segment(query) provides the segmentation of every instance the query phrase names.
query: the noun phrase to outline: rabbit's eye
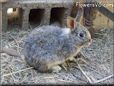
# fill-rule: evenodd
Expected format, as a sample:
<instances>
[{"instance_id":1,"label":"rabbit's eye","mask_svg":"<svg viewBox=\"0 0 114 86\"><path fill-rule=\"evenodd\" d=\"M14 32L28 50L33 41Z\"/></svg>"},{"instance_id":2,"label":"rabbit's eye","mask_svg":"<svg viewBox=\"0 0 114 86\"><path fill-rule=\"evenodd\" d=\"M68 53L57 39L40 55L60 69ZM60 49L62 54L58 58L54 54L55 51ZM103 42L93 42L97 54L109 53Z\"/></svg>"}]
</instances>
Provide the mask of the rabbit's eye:
<instances>
[{"instance_id":1,"label":"rabbit's eye","mask_svg":"<svg viewBox=\"0 0 114 86\"><path fill-rule=\"evenodd\" d=\"M83 33L79 33L79 36L83 38L84 36L84 34Z\"/></svg>"}]
</instances>

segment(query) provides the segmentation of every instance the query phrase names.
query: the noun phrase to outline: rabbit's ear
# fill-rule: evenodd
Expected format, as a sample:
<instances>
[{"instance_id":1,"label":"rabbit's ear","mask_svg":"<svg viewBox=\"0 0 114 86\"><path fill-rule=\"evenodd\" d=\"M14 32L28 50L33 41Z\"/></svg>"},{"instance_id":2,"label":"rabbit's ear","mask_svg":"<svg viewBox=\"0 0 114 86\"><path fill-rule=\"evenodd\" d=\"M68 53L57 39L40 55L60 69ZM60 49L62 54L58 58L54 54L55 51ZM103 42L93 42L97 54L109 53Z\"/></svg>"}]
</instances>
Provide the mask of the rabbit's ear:
<instances>
[{"instance_id":1,"label":"rabbit's ear","mask_svg":"<svg viewBox=\"0 0 114 86\"><path fill-rule=\"evenodd\" d=\"M69 17L67 17L67 27L71 29L72 30L74 30L76 26L76 22L75 18Z\"/></svg>"}]
</instances>

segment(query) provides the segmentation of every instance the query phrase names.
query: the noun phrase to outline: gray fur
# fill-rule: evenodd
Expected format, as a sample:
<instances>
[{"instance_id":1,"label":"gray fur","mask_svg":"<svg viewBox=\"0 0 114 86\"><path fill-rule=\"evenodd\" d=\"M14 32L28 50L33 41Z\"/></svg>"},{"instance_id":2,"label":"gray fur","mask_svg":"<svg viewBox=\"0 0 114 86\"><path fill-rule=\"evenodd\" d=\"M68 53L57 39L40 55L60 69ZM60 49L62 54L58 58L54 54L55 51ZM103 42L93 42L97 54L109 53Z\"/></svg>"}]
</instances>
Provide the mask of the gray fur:
<instances>
[{"instance_id":1,"label":"gray fur","mask_svg":"<svg viewBox=\"0 0 114 86\"><path fill-rule=\"evenodd\" d=\"M61 28L57 26L44 26L34 29L28 36L25 41L24 48L24 53L27 63L31 66L32 66L38 70L38 71L43 72L47 72L52 71L52 67L63 63L67 60L71 58L77 54L80 50L83 47L89 43L91 38L89 31L84 27L82 25L78 24L78 26L72 31L68 33L64 34L66 29L71 29L69 28ZM80 38L79 35L80 32L83 32L85 36L84 38Z\"/></svg>"}]
</instances>

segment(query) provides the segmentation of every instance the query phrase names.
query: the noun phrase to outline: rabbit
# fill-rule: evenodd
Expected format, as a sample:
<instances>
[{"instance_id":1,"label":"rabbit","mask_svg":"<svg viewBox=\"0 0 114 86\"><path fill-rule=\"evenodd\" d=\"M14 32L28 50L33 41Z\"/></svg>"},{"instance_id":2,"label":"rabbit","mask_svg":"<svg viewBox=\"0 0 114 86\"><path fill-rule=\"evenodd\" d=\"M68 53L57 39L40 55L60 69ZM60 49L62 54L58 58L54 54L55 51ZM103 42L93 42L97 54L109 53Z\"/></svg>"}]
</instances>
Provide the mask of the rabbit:
<instances>
[{"instance_id":1,"label":"rabbit","mask_svg":"<svg viewBox=\"0 0 114 86\"><path fill-rule=\"evenodd\" d=\"M53 26L51 25L56 26L62 27L61 26L59 22L58 22L54 22L50 25Z\"/></svg>"},{"instance_id":2,"label":"rabbit","mask_svg":"<svg viewBox=\"0 0 114 86\"><path fill-rule=\"evenodd\" d=\"M49 72L57 72L61 70L61 67L59 65L63 63L68 60L73 60L74 56L76 56L80 50L84 47L86 47L90 45L91 43L91 36L88 30L84 26L80 24L79 19L80 21L80 16L82 16L82 10L78 10L80 11L78 12L76 18L67 17L67 27L64 27L64 28L52 25L45 25L35 29L31 32L28 35L25 41L23 49L23 53L25 57L26 62L31 66L33 67L40 72L44 73Z\"/></svg>"}]
</instances>

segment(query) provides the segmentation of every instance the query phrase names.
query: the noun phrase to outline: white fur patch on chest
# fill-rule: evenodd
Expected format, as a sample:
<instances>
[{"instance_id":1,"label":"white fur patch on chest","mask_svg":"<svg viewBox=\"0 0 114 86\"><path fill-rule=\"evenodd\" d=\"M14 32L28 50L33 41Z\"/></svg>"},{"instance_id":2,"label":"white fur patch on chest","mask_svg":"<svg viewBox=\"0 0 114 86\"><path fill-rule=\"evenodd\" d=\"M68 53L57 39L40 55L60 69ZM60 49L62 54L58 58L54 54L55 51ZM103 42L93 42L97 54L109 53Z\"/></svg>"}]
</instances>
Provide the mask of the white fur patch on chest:
<instances>
[{"instance_id":1,"label":"white fur patch on chest","mask_svg":"<svg viewBox=\"0 0 114 86\"><path fill-rule=\"evenodd\" d=\"M71 30L69 28L65 28L63 29L62 30L62 35L67 35L71 33Z\"/></svg>"}]
</instances>

